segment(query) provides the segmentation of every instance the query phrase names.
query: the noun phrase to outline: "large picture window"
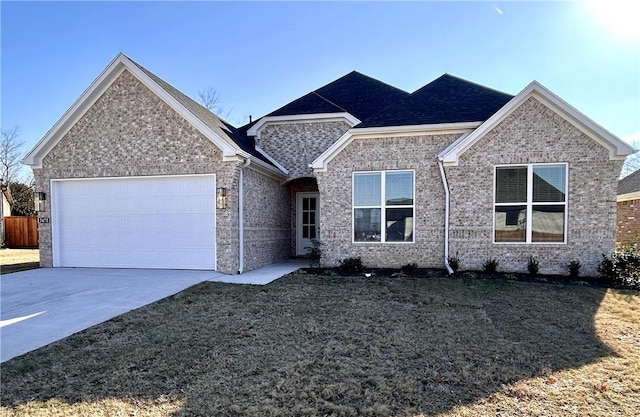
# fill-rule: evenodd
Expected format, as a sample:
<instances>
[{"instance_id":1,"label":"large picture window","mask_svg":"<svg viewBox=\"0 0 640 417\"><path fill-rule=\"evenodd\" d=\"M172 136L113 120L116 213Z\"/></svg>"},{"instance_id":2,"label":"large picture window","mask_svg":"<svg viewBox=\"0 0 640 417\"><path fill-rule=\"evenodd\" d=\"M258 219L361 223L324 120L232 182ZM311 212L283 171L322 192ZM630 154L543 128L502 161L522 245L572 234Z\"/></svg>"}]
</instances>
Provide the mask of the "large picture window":
<instances>
[{"instance_id":1,"label":"large picture window","mask_svg":"<svg viewBox=\"0 0 640 417\"><path fill-rule=\"evenodd\" d=\"M567 164L530 164L514 166L497 166L495 172L494 242L499 243L566 243L567 195Z\"/></svg>"},{"instance_id":2,"label":"large picture window","mask_svg":"<svg viewBox=\"0 0 640 417\"><path fill-rule=\"evenodd\" d=\"M358 172L353 174L353 229L355 242L413 242L414 226L414 171L386 171L384 172Z\"/></svg>"}]
</instances>

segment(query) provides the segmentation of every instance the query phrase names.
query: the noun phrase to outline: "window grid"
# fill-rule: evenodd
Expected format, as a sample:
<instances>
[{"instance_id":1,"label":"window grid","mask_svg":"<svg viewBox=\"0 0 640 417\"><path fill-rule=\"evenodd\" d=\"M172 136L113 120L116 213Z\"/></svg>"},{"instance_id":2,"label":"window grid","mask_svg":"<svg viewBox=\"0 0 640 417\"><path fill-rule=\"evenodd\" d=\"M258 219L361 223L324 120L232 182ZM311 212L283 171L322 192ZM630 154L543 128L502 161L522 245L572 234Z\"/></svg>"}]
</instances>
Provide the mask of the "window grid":
<instances>
[{"instance_id":1,"label":"window grid","mask_svg":"<svg viewBox=\"0 0 640 417\"><path fill-rule=\"evenodd\" d=\"M498 244L567 244L568 218L568 163L536 163L533 164L499 165L494 168L494 207L493 220L494 224L493 231L493 243ZM532 237L533 233L533 206L564 206L564 220L563 241L533 241ZM533 201L534 193L533 187L534 179L534 168L542 166L564 166L564 200L556 202L537 202ZM518 241L496 241L495 207L505 207L507 206L526 206L526 238L524 242ZM507 168L510 167L527 167L527 201L500 203L496 202L497 178L497 172L499 168Z\"/></svg>"},{"instance_id":2,"label":"window grid","mask_svg":"<svg viewBox=\"0 0 640 417\"><path fill-rule=\"evenodd\" d=\"M414 243L415 239L414 235L415 231L415 221L413 221L410 241L387 241L386 222L386 213L387 209L412 209L413 217L415 219L415 172L412 170L391 170L389 171L363 171L353 172L352 177L352 243ZM413 204L409 205L386 205L386 173L412 173L412 194ZM380 212L380 240L364 241L356 240L354 231L356 222L355 213L357 209L378 209ZM355 179L358 174L380 174L380 198L379 205L356 205L356 198Z\"/></svg>"}]
</instances>

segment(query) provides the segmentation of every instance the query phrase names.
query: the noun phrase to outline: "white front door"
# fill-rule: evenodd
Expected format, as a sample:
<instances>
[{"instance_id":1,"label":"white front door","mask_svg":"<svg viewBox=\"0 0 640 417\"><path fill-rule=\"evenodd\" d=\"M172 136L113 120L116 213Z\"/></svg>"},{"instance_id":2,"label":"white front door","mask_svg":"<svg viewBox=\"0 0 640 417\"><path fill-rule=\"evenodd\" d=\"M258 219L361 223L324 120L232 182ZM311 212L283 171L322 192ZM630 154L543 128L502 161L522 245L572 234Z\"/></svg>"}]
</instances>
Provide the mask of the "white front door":
<instances>
[{"instance_id":1,"label":"white front door","mask_svg":"<svg viewBox=\"0 0 640 417\"><path fill-rule=\"evenodd\" d=\"M296 255L300 256L308 254L308 248L312 246L311 240L319 237L318 231L319 221L319 194L316 192L301 192L297 194L296 219Z\"/></svg>"}]
</instances>

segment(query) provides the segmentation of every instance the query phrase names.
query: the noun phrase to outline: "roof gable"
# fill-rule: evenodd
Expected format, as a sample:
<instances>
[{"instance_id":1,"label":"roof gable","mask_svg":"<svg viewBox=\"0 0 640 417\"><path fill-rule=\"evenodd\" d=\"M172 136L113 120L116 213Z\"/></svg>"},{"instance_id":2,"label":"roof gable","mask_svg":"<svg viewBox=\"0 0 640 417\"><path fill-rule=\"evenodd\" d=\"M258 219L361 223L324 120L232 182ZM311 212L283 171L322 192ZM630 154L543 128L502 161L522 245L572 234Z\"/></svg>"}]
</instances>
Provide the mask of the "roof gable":
<instances>
[{"instance_id":1,"label":"roof gable","mask_svg":"<svg viewBox=\"0 0 640 417\"><path fill-rule=\"evenodd\" d=\"M457 165L459 157L527 100L532 96L598 143L609 150L610 159L622 159L635 152L630 146L580 112L536 81L533 81L471 133L458 139L454 142L437 157L447 165Z\"/></svg>"},{"instance_id":2,"label":"roof gable","mask_svg":"<svg viewBox=\"0 0 640 417\"><path fill-rule=\"evenodd\" d=\"M481 122L487 119L509 101L513 96L480 85L448 74L445 74L419 89L410 95L379 111L355 127L362 128L419 125L470 122Z\"/></svg>"},{"instance_id":3,"label":"roof gable","mask_svg":"<svg viewBox=\"0 0 640 417\"><path fill-rule=\"evenodd\" d=\"M331 113L347 112L360 120L364 120L379 110L408 95L408 93L390 85L352 70L352 72L297 99L270 113L265 117L308 114Z\"/></svg>"},{"instance_id":4,"label":"roof gable","mask_svg":"<svg viewBox=\"0 0 640 417\"><path fill-rule=\"evenodd\" d=\"M240 156L247 158L251 157L275 172L282 174L281 170L272 163L268 157L255 149L247 138L230 125L179 91L121 53L120 52L38 143L24 156L23 163L36 167L41 166L43 159L97 100L125 70L129 72L216 145L222 151L225 158Z\"/></svg>"}]
</instances>

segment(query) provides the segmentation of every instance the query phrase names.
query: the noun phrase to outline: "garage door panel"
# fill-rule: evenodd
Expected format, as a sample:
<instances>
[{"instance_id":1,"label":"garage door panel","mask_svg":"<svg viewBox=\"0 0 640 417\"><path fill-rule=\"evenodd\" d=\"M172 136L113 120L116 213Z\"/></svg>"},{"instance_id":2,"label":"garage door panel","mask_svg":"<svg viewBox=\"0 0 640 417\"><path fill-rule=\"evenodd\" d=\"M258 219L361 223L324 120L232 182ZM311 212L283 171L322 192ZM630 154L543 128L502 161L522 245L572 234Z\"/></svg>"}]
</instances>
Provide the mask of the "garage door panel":
<instances>
[{"instance_id":1,"label":"garage door panel","mask_svg":"<svg viewBox=\"0 0 640 417\"><path fill-rule=\"evenodd\" d=\"M54 266L143 268L215 269L215 178L212 174L200 176L115 178L91 180L57 180L52 183L52 216L54 236Z\"/></svg>"}]
</instances>

